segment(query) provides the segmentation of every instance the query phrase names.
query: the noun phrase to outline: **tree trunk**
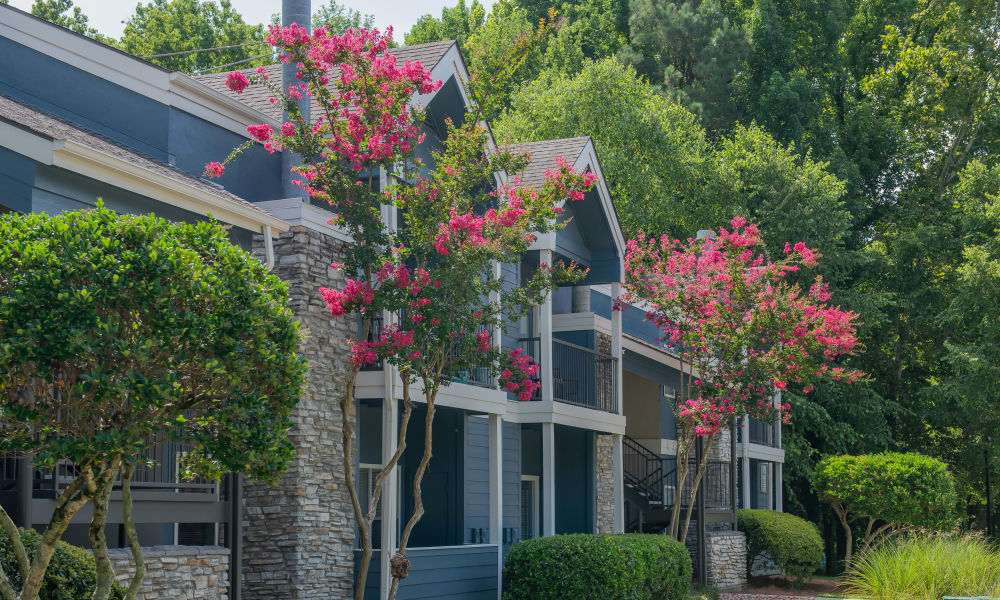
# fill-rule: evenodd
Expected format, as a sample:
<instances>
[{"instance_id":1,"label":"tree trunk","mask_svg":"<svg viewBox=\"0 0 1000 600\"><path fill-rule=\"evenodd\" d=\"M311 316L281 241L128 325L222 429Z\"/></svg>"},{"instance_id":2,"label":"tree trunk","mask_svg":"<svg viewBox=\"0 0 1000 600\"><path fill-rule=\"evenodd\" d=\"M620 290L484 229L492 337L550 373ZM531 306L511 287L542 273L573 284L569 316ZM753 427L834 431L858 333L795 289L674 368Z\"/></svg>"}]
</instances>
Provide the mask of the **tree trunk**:
<instances>
[{"instance_id":1,"label":"tree trunk","mask_svg":"<svg viewBox=\"0 0 1000 600\"><path fill-rule=\"evenodd\" d=\"M688 506L686 511L684 527L682 534L678 539L682 542L685 542L697 496L697 492L707 467L708 457L713 443L718 430L710 435L706 439L703 447L702 456L697 468L696 474L689 493ZM703 528L703 522L698 525Z\"/></svg>"},{"instance_id":2,"label":"tree trunk","mask_svg":"<svg viewBox=\"0 0 1000 600\"><path fill-rule=\"evenodd\" d=\"M30 568L30 562L27 554L22 542L19 531L16 525L5 510L0 505L0 529L6 534L10 541L11 545L11 549L17 561L19 575L22 582L26 579ZM0 566L0 593L4 593L2 590L4 581L8 581L7 577Z\"/></svg>"},{"instance_id":3,"label":"tree trunk","mask_svg":"<svg viewBox=\"0 0 1000 600\"><path fill-rule=\"evenodd\" d=\"M119 462L115 460L105 468L95 481L92 499L93 505L93 514L89 529L89 536L93 553L96 563L96 581L93 600L108 600L114 584L115 577L108 550L105 530L106 526L111 493L119 468Z\"/></svg>"},{"instance_id":4,"label":"tree trunk","mask_svg":"<svg viewBox=\"0 0 1000 600\"><path fill-rule=\"evenodd\" d=\"M683 491L683 486L689 471L689 464L690 454L693 444L689 438L688 432L682 429L682 432L678 441L678 452L676 458L676 465L675 469L676 477L675 494L673 506L671 511L670 528L669 530L670 536L683 542L685 540L678 538L680 524L681 502Z\"/></svg>"},{"instance_id":5,"label":"tree trunk","mask_svg":"<svg viewBox=\"0 0 1000 600\"><path fill-rule=\"evenodd\" d=\"M73 517L89 500L84 487L86 478L93 476L90 465L80 466L81 474L57 497L53 514L38 544L28 575L24 580L20 600L38 600L45 573L61 537Z\"/></svg>"},{"instance_id":6,"label":"tree trunk","mask_svg":"<svg viewBox=\"0 0 1000 600\"><path fill-rule=\"evenodd\" d=\"M135 600L143 581L146 570L142 549L136 532L133 514L133 499L131 493L131 482L135 467L132 463L123 469L122 480L122 501L123 523L128 540L135 567L135 571L129 583L124 600Z\"/></svg>"},{"instance_id":7,"label":"tree trunk","mask_svg":"<svg viewBox=\"0 0 1000 600\"><path fill-rule=\"evenodd\" d=\"M839 519L843 528L845 535L845 547L844 570L848 570L851 564L853 548L853 534L849 523L847 519L846 510L838 502L834 502L833 508Z\"/></svg>"},{"instance_id":8,"label":"tree trunk","mask_svg":"<svg viewBox=\"0 0 1000 600\"><path fill-rule=\"evenodd\" d=\"M424 513L421 484L432 456L432 428L435 409L434 404L439 385L440 375L440 369L434 385L428 392L425 380L425 397L427 404L427 412L425 420L425 428L424 451L416 472L413 485L414 501L414 510L402 533L398 550L391 560L392 570L392 581L387 600L395 600L400 581L408 575L410 565L406 557L406 550L409 538L413 529L422 517Z\"/></svg>"}]
</instances>

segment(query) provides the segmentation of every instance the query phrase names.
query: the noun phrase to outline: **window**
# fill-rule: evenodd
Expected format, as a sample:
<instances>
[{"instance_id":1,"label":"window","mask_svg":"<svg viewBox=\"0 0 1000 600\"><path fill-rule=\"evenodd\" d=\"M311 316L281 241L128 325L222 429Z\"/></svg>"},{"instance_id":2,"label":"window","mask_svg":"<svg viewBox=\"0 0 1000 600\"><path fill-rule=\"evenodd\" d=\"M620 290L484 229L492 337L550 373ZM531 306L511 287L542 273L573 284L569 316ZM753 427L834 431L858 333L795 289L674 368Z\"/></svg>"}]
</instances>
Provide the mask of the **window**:
<instances>
[{"instance_id":1,"label":"window","mask_svg":"<svg viewBox=\"0 0 1000 600\"><path fill-rule=\"evenodd\" d=\"M520 539L525 540L539 536L539 476L523 475L521 477L520 502L521 508L520 531Z\"/></svg>"}]
</instances>

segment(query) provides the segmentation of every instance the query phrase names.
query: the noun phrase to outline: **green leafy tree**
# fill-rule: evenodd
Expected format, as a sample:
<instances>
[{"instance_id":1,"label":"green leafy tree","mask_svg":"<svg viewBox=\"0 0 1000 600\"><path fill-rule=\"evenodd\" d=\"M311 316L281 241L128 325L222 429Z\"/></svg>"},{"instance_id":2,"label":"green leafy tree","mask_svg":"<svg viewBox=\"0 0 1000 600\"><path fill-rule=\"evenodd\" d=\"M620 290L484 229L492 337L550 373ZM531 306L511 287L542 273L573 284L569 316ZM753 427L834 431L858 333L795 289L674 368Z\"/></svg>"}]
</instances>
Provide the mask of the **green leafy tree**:
<instances>
[{"instance_id":1,"label":"green leafy tree","mask_svg":"<svg viewBox=\"0 0 1000 600\"><path fill-rule=\"evenodd\" d=\"M740 116L733 97L733 83L743 68L750 49L749 38L744 28L733 23L718 0L689 0L677 3L652 0L633 0L630 24L631 45L619 51L620 58L636 67L637 71L665 88L670 95L701 116L707 128L712 131L728 129Z\"/></svg>"},{"instance_id":2,"label":"green leafy tree","mask_svg":"<svg viewBox=\"0 0 1000 600\"><path fill-rule=\"evenodd\" d=\"M853 552L853 538L852 523L861 518L864 528L862 552L875 548L887 540L906 532L918 529L951 530L956 526L955 510L958 502L953 478L945 464L934 458L914 453L888 453L854 456L849 455L828 457L818 464L814 478L815 489L822 499L831 504L840 521L847 539L844 563L850 566Z\"/></svg>"},{"instance_id":3,"label":"green leafy tree","mask_svg":"<svg viewBox=\"0 0 1000 600\"><path fill-rule=\"evenodd\" d=\"M550 14L549 19L559 18L559 31L549 41L546 48L544 61L545 69L572 76L580 72L586 60L598 60L611 56L626 43L627 38L619 32L614 9L616 0L594 0L587 2L572 3L568 2L563 3L556 12Z\"/></svg>"},{"instance_id":4,"label":"green leafy tree","mask_svg":"<svg viewBox=\"0 0 1000 600\"><path fill-rule=\"evenodd\" d=\"M312 24L314 28L325 26L334 34L342 34L348 29L373 28L375 20L374 15L360 12L334 0L328 0L325 4L321 4L313 13Z\"/></svg>"},{"instance_id":5,"label":"green leafy tree","mask_svg":"<svg viewBox=\"0 0 1000 600\"><path fill-rule=\"evenodd\" d=\"M249 25L232 6L230 0L221 0L218 4L209 0L154 0L146 4L140 4L126 23L120 43L122 49L137 56L144 56L234 46L230 48L150 58L151 61L167 69L188 72L210 72L239 61L242 68L274 63L266 41L263 25Z\"/></svg>"},{"instance_id":6,"label":"green leafy tree","mask_svg":"<svg viewBox=\"0 0 1000 600\"><path fill-rule=\"evenodd\" d=\"M38 213L0 215L0 367L6 375L0 386L0 454L31 457L35 468L51 469L63 461L73 464L73 480L56 496L54 510L30 563L23 548L14 543L22 589L18 597L5 574L0 573L0 596L7 600L36 600L57 544L73 516L89 503L94 507L89 537L97 565L96 600L106 600L115 582L104 533L112 485L121 476L125 526L138 570L129 588L133 597L142 579L142 556L132 519L130 485L135 468L146 465L151 447L169 441L189 446L186 474L216 478L229 471L271 481L288 466L294 452L287 433L304 378L305 362L296 355L299 336L283 284L255 259L229 242L225 230L216 223L172 224L152 216L121 216L99 206L96 210L69 212L53 217ZM20 539L9 516L0 509L0 525L12 542Z\"/></svg>"},{"instance_id":7,"label":"green leafy tree","mask_svg":"<svg viewBox=\"0 0 1000 600\"><path fill-rule=\"evenodd\" d=\"M474 0L467 6L465 0L459 0L454 7L443 7L440 19L435 18L429 14L422 15L406 35L405 40L406 45L411 45L446 40L455 40L463 47L471 35L483 27L486 15L486 11L478 0Z\"/></svg>"},{"instance_id":8,"label":"green leafy tree","mask_svg":"<svg viewBox=\"0 0 1000 600\"><path fill-rule=\"evenodd\" d=\"M83 13L79 7L75 6L73 0L35 0L31 7L31 13L36 16L80 34L93 38L103 43L114 46L116 44L114 39L103 35L96 29L89 25L89 17Z\"/></svg>"},{"instance_id":9,"label":"green leafy tree","mask_svg":"<svg viewBox=\"0 0 1000 600\"><path fill-rule=\"evenodd\" d=\"M494 129L499 141L517 142L589 135L594 139L626 236L631 237L641 229L651 233L670 231L685 237L708 223L724 222L726 211L704 203L704 171L711 166L711 148L695 116L679 104L661 96L631 68L611 59L584 63L583 70L575 76L546 72L514 94L511 110L500 118Z\"/></svg>"}]
</instances>

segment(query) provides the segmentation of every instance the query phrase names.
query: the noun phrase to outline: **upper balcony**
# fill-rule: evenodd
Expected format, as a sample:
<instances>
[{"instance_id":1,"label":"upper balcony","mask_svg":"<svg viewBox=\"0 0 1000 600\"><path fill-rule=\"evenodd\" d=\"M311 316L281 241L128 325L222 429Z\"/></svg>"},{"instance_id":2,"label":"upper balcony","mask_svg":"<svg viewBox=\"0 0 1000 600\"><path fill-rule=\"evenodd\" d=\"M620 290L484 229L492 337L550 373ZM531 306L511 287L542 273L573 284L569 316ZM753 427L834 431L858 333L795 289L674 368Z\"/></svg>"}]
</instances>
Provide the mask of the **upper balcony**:
<instances>
[{"instance_id":1,"label":"upper balcony","mask_svg":"<svg viewBox=\"0 0 1000 600\"><path fill-rule=\"evenodd\" d=\"M558 339L552 338L552 397L554 401L615 414L619 412L617 359L611 355L589 348ZM523 352L533 357L541 357L541 337L531 337L519 339ZM538 387L532 400L539 401L544 397L544 390Z\"/></svg>"}]
</instances>

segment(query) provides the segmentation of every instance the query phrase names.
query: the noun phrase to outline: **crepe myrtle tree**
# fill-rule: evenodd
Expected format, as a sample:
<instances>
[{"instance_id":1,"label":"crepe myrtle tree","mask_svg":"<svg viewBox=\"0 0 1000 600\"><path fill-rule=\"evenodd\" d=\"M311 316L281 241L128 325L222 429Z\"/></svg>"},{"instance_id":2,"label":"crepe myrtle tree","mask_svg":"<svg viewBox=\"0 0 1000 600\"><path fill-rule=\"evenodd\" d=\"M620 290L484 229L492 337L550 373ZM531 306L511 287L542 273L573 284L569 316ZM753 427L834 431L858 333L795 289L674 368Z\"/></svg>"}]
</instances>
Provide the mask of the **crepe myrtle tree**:
<instances>
[{"instance_id":1,"label":"crepe myrtle tree","mask_svg":"<svg viewBox=\"0 0 1000 600\"><path fill-rule=\"evenodd\" d=\"M120 216L99 204L96 209L52 215L0 215L0 355L0 453L31 458L34 467L68 473L71 481L57 492L54 511L30 561L10 516L0 508L0 522L16 554L21 590L14 590L10 575L0 570L0 599L36 600L55 547L74 515L88 503L93 503L90 539L97 566L96 600L107 598L114 581L104 532L111 489L121 478L124 524L137 569L127 593L133 599L143 578L143 561L132 517L131 478L136 469L148 465L151 447L170 441L187 446L186 475L217 478L224 473L245 473L256 479L272 480L289 465L294 450L288 438L291 411L299 397L306 364L296 353L300 334L287 306L286 287L257 260L229 242L226 231L217 223L175 224L153 216Z\"/></svg>"},{"instance_id":2,"label":"crepe myrtle tree","mask_svg":"<svg viewBox=\"0 0 1000 600\"><path fill-rule=\"evenodd\" d=\"M795 383L806 394L814 389L810 381L823 377L855 382L862 374L835 365L837 358L852 352L856 345L854 314L829 305L831 293L819 277L806 292L784 278L802 267L813 268L821 256L802 243L786 244L783 259L773 262L764 257L759 229L738 216L727 229L701 239L648 238L640 233L626 248L626 300L637 301L647 308L647 317L661 329L664 341L674 348L681 358L681 387L675 407L678 426L677 479L682 485L689 480L691 453L698 439L704 440L704 450L687 492L689 501L682 527L680 517L682 501L674 504L669 533L683 541L686 537L697 491L705 472L710 449L719 432L733 423L733 417L746 415L769 422L788 418L789 405L774 406L775 392Z\"/></svg>"},{"instance_id":3,"label":"crepe myrtle tree","mask_svg":"<svg viewBox=\"0 0 1000 600\"><path fill-rule=\"evenodd\" d=\"M507 354L499 350L496 332L561 282L573 282L585 274L574 265L542 265L523 282L502 281L498 266L523 254L538 234L559 228L563 202L581 199L594 182L595 174L575 172L564 159L558 160L539 189L526 188L515 175L526 166L527 157L494 150L482 113L491 89L500 89L513 72L506 63L497 63L500 73L474 73L470 86L480 101L458 126L449 120L442 149L434 154L433 170L415 157L415 149L424 139L418 94L432 93L441 86L418 61L400 64L390 53L391 31L351 30L335 36L324 27L311 31L294 26L271 28L269 41L278 48L281 62L297 65L299 82L283 90L261 69L249 74L236 71L227 76L228 87L239 94L250 84L266 85L290 117L277 131L267 124L250 126L248 132L269 151L288 150L302 157L298 182L313 201L326 202L334 214L328 223L349 233L354 241L334 268L343 271L347 282L342 289L318 289L333 317L360 319L360 337L349 341L351 357L342 388L343 466L362 548L354 594L361 600L372 555L372 526L385 481L406 451L406 436L416 396L426 404L423 452L413 482L414 508L401 533L398 550L391 559L392 584L386 596L391 600L411 567L405 555L411 532L424 513L421 485L432 455L432 426L439 389L475 368L485 368L497 378L499 386L527 401L537 387L537 364L517 349ZM353 466L356 412L353 386L361 368L378 360L398 368L402 383L402 404L397 449L378 472L368 506L361 506ZM545 33L543 28L513 47L524 52ZM304 96L314 105L308 121L297 106ZM224 173L225 163L208 163L205 171L212 176ZM399 225L394 229L384 217L392 210L399 214ZM387 316L384 328L372 330L373 317ZM376 182L384 172L389 185L380 189ZM233 160L248 144L242 145L225 160Z\"/></svg>"}]
</instances>

